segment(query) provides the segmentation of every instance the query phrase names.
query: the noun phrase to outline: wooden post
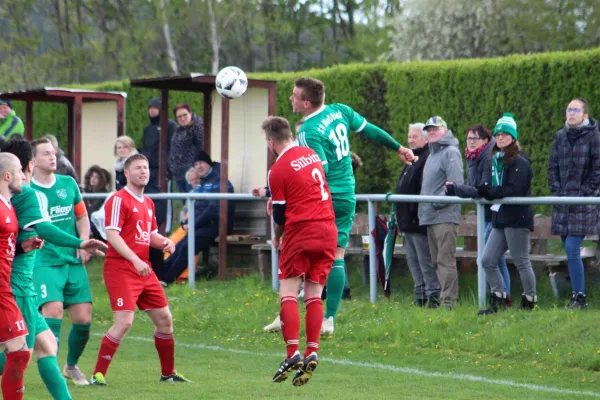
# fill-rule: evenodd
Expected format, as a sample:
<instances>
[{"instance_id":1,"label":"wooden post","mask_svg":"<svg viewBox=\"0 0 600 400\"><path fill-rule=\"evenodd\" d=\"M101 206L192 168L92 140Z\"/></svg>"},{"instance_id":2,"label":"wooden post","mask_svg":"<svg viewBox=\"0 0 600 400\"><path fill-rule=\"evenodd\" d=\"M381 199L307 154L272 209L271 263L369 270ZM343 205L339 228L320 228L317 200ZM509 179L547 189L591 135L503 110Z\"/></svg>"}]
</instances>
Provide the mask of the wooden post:
<instances>
[{"instance_id":1,"label":"wooden post","mask_svg":"<svg viewBox=\"0 0 600 400\"><path fill-rule=\"evenodd\" d=\"M159 188L162 193L167 192L167 171L168 165L167 161L168 157L168 145L169 147L168 138L168 89L161 89L161 100L160 123L159 161Z\"/></svg>"},{"instance_id":2,"label":"wooden post","mask_svg":"<svg viewBox=\"0 0 600 400\"><path fill-rule=\"evenodd\" d=\"M126 116L125 111L125 99L121 96L117 101L117 136L121 136L125 135L125 124L126 124L125 120Z\"/></svg>"},{"instance_id":3,"label":"wooden post","mask_svg":"<svg viewBox=\"0 0 600 400\"><path fill-rule=\"evenodd\" d=\"M212 92L208 91L203 92L204 96L203 107L204 132L204 144L203 142L204 149L210 156L211 152L211 130L212 112L212 108L211 93Z\"/></svg>"},{"instance_id":4,"label":"wooden post","mask_svg":"<svg viewBox=\"0 0 600 400\"><path fill-rule=\"evenodd\" d=\"M72 147L74 152L72 160L75 170L79 177L82 177L81 164L81 157L82 135L82 110L83 98L80 96L76 96L74 100L73 109L74 120L73 125L73 140Z\"/></svg>"},{"instance_id":5,"label":"wooden post","mask_svg":"<svg viewBox=\"0 0 600 400\"><path fill-rule=\"evenodd\" d=\"M26 111L25 132L25 136L28 141L32 141L33 139L33 101L31 100L27 100L26 103Z\"/></svg>"},{"instance_id":6,"label":"wooden post","mask_svg":"<svg viewBox=\"0 0 600 400\"><path fill-rule=\"evenodd\" d=\"M230 104L228 99L222 97L221 146L221 158L220 193L228 193L228 167L229 133L229 118ZM227 244L228 200L220 200L219 236L219 258L218 277L220 281L226 278L227 268Z\"/></svg>"}]
</instances>

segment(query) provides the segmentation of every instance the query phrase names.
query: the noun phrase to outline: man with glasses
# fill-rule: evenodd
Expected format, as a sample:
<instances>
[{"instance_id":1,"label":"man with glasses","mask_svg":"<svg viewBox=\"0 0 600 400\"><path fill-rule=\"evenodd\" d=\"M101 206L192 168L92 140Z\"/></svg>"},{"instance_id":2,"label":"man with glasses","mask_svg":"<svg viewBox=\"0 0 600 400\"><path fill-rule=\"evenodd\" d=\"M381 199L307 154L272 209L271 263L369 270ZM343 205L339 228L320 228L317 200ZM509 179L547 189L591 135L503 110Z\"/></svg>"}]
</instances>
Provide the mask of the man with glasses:
<instances>
[{"instance_id":1,"label":"man with glasses","mask_svg":"<svg viewBox=\"0 0 600 400\"><path fill-rule=\"evenodd\" d=\"M437 203L420 203L418 209L419 222L421 226L426 226L428 239L432 260L436 268L441 288L439 300L433 296L428 299L429 307L435 307L439 304L450 309L458 298L458 279L455 254L456 250L456 239L461 218L461 204ZM421 195L445 195L444 189L446 182L452 182L456 184L464 184L462 155L458 149L458 141L449 130L445 121L440 116L433 116L426 123L424 129L427 133L430 154L424 167Z\"/></svg>"}]
</instances>

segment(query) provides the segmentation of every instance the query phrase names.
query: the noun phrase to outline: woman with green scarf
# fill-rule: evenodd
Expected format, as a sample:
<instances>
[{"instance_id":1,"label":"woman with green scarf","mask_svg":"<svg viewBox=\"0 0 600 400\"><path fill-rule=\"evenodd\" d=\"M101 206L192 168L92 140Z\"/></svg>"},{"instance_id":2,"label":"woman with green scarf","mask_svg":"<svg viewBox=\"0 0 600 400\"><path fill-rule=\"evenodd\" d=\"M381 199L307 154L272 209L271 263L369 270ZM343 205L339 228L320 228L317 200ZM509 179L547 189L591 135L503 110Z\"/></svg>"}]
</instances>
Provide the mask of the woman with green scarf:
<instances>
[{"instance_id":1,"label":"woman with green scarf","mask_svg":"<svg viewBox=\"0 0 600 400\"><path fill-rule=\"evenodd\" d=\"M533 211L530 205L505 205L495 204L491 206L493 228L483 251L482 263L486 273L486 278L491 290L491 299L489 308L480 311L478 315L485 315L495 313L506 308L506 293L504 289L502 276L498 267L498 258L509 249L514 263L518 270L524 288L520 308L530 310L534 308L537 300L536 291L536 280L529 257L530 241L530 234L533 230ZM494 130L494 135L496 143L492 151L492 169L491 184L488 182L478 187L478 194L491 201L508 197L526 197L531 195L532 168L529 159L523 154L517 141L518 137L517 125L512 114L506 113L498 121Z\"/></svg>"}]
</instances>

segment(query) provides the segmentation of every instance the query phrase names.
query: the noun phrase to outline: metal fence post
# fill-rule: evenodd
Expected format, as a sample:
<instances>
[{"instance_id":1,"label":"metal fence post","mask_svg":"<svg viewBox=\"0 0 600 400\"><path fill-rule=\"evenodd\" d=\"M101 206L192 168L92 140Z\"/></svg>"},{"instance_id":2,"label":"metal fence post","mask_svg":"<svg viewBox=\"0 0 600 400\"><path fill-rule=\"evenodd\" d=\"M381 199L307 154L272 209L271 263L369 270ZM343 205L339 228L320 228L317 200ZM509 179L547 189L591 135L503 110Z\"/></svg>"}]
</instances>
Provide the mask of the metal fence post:
<instances>
[{"instance_id":1,"label":"metal fence post","mask_svg":"<svg viewBox=\"0 0 600 400\"><path fill-rule=\"evenodd\" d=\"M278 252L274 246L271 242L271 264L272 272L271 270L272 276L272 287L275 292L279 291L278 267ZM271 220L271 239L275 238L275 232L274 227L275 223L272 217Z\"/></svg>"},{"instance_id":2,"label":"metal fence post","mask_svg":"<svg viewBox=\"0 0 600 400\"><path fill-rule=\"evenodd\" d=\"M377 297L377 272L376 268L377 262L376 247L374 238L371 233L375 228L376 220L374 203L372 200L368 200L368 215L369 237L369 260L370 274L369 272L370 280L370 300L372 303L376 303Z\"/></svg>"},{"instance_id":3,"label":"metal fence post","mask_svg":"<svg viewBox=\"0 0 600 400\"><path fill-rule=\"evenodd\" d=\"M486 282L485 271L482 264L482 257L485 244L485 232L486 228L485 215L485 205L478 201L477 204L477 267L478 295L478 302L480 309L485 308L486 302Z\"/></svg>"},{"instance_id":4,"label":"metal fence post","mask_svg":"<svg viewBox=\"0 0 600 400\"><path fill-rule=\"evenodd\" d=\"M190 288L193 290L195 289L195 226L195 201L192 197L187 199L188 217L188 230L187 234L188 244L188 280Z\"/></svg>"}]
</instances>

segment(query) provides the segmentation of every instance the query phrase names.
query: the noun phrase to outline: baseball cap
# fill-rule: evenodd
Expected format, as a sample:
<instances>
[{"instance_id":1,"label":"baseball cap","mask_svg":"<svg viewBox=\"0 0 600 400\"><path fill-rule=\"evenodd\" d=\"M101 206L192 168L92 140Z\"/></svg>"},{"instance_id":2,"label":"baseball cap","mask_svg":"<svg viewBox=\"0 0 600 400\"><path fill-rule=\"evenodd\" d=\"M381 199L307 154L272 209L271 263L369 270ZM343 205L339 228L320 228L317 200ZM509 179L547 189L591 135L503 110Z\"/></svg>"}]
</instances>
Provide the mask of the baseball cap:
<instances>
[{"instance_id":1,"label":"baseball cap","mask_svg":"<svg viewBox=\"0 0 600 400\"><path fill-rule=\"evenodd\" d=\"M425 124L424 129L423 127L424 130L428 128L429 127L438 127L442 126L447 129L447 125L445 121L439 116L434 116L430 118L429 118Z\"/></svg>"}]
</instances>

